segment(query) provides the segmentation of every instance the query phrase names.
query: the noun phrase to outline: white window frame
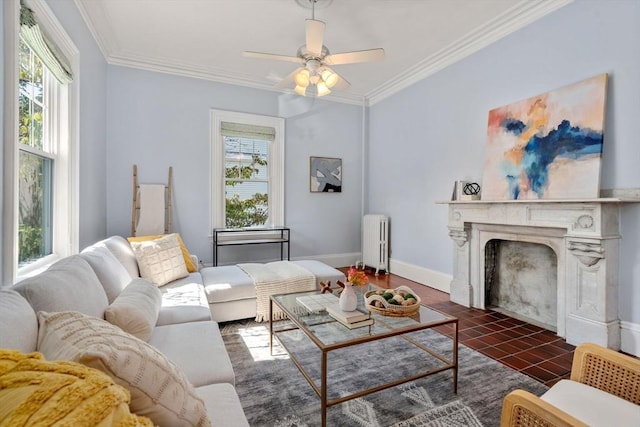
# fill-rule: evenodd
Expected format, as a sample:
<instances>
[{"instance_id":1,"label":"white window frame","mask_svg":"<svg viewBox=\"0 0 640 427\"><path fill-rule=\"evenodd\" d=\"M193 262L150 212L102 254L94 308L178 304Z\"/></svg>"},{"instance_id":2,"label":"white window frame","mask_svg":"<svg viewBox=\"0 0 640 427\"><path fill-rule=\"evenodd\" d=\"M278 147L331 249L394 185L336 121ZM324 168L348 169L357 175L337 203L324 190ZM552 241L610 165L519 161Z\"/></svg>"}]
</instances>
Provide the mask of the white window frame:
<instances>
[{"instance_id":1,"label":"white window frame","mask_svg":"<svg viewBox=\"0 0 640 427\"><path fill-rule=\"evenodd\" d=\"M268 155L269 203L268 201L269 217L265 227L278 226L284 226L284 147L285 137L284 132L285 124L283 118L213 109L211 113L211 163L210 167L211 175L210 179L211 185L211 221L210 232L215 228L225 228L225 145L224 138L221 133L221 122L230 122L251 125L267 126L275 129L275 140L269 144Z\"/></svg>"},{"instance_id":2,"label":"white window frame","mask_svg":"<svg viewBox=\"0 0 640 427\"><path fill-rule=\"evenodd\" d=\"M3 176L3 199L4 211L2 227L2 283L13 283L22 278L36 273L61 258L79 252L79 158L78 153L79 127L79 51L44 0L24 0L25 5L33 10L43 31L48 35L69 62L74 76L73 82L67 85L56 84L48 86L54 91L47 94L50 98L46 134L55 157L53 184L53 228L52 254L18 269L18 181L17 176L19 163L18 132L18 53L20 0L4 0L5 36L4 113L5 140L15 143L4 143Z\"/></svg>"}]
</instances>

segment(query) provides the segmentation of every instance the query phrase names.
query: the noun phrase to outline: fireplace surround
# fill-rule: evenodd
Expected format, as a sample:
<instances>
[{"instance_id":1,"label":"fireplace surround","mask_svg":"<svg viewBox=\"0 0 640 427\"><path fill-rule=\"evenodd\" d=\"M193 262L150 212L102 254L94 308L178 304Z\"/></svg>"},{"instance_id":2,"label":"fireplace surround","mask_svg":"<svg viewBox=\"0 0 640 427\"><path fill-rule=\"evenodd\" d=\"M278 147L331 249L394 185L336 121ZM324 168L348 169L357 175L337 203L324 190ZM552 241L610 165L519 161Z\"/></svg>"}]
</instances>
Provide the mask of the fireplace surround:
<instances>
[{"instance_id":1,"label":"fireplace surround","mask_svg":"<svg viewBox=\"0 0 640 427\"><path fill-rule=\"evenodd\" d=\"M543 244L551 248L557 256L557 319L556 332L569 343L575 345L585 342L593 342L616 350L620 348L620 322L618 314L618 285L619 207L623 200L615 198L602 198L589 200L471 201L448 201L448 222L449 234L453 241L453 277L450 289L450 300L468 307L485 308L485 244L492 239Z\"/></svg>"}]
</instances>

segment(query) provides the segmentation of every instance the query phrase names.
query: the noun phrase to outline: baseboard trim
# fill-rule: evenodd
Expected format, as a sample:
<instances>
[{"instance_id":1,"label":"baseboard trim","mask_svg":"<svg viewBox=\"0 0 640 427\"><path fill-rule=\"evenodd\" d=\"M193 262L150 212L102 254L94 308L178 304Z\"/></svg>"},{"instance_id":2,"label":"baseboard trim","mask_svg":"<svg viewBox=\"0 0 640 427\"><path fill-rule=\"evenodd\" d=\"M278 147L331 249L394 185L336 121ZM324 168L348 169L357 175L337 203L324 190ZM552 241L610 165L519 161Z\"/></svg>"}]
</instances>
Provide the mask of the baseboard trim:
<instances>
[{"instance_id":1,"label":"baseboard trim","mask_svg":"<svg viewBox=\"0 0 640 427\"><path fill-rule=\"evenodd\" d=\"M620 321L621 335L621 351L635 356L640 358L640 324L624 321Z\"/></svg>"},{"instance_id":2,"label":"baseboard trim","mask_svg":"<svg viewBox=\"0 0 640 427\"><path fill-rule=\"evenodd\" d=\"M452 279L451 275L446 274L423 267L407 263L394 259L390 259L390 271L394 274L441 291L448 293L450 293L450 284Z\"/></svg>"}]
</instances>

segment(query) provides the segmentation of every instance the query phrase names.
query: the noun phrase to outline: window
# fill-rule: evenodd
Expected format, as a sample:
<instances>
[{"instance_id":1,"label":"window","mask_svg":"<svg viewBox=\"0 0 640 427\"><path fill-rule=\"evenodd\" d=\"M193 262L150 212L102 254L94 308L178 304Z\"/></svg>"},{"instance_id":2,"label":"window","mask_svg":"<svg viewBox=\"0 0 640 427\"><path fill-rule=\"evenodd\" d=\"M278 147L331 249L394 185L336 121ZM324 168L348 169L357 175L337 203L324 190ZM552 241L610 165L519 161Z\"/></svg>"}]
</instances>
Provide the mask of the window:
<instances>
[{"instance_id":1,"label":"window","mask_svg":"<svg viewBox=\"0 0 640 427\"><path fill-rule=\"evenodd\" d=\"M269 220L268 198L269 189L268 168L268 146L270 142L266 140L227 136L223 135L225 150L225 228L238 228L265 225Z\"/></svg>"},{"instance_id":2,"label":"window","mask_svg":"<svg viewBox=\"0 0 640 427\"><path fill-rule=\"evenodd\" d=\"M53 199L52 185L55 156L49 138L44 138L44 133L50 126L47 105L50 91L46 91L45 83L49 86L57 83L50 78L48 70L30 48L20 39L19 46L19 115L18 138L19 142L18 171L18 265L22 266L52 253L52 221Z\"/></svg>"},{"instance_id":3,"label":"window","mask_svg":"<svg viewBox=\"0 0 640 427\"><path fill-rule=\"evenodd\" d=\"M284 224L284 175L283 171L284 121L279 118L214 110L212 114L212 224L214 228L240 228L256 226L275 226Z\"/></svg>"},{"instance_id":4,"label":"window","mask_svg":"<svg viewBox=\"0 0 640 427\"><path fill-rule=\"evenodd\" d=\"M78 125L78 74L76 69L74 81L71 71L78 62L78 51L44 0L8 1L5 10L5 81L6 94L4 103L6 139L15 143L4 145L3 203L4 209L2 252L2 279L4 283L13 283L21 276L27 276L62 257L78 252L78 160L77 155Z\"/></svg>"}]
</instances>

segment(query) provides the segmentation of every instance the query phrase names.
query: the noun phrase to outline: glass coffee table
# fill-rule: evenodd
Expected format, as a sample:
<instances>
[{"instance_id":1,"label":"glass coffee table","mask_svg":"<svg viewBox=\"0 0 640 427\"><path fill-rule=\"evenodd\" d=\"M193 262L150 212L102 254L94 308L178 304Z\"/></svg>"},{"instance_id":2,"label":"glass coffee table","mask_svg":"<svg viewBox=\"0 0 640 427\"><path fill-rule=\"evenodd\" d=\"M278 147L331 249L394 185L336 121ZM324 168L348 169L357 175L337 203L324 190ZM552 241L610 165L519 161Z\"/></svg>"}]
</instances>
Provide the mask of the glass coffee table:
<instances>
[{"instance_id":1,"label":"glass coffee table","mask_svg":"<svg viewBox=\"0 0 640 427\"><path fill-rule=\"evenodd\" d=\"M448 370L452 371L453 392L457 394L458 352L458 319L423 305L417 313L409 317L386 316L371 312L371 318L375 319L372 325L351 329L338 322L324 310L311 311L299 302L299 298L320 293L318 292L304 292L271 296L269 309L270 351L273 356L273 337L277 338L291 360L309 383L321 401L322 426L327 426L327 408L341 403ZM346 394L343 389L339 394L330 390L331 382L338 374L331 369L342 359L352 357L357 348L370 357L365 363L370 364L380 363L382 367L388 358L388 352L403 351L402 355L411 353L410 359L404 358L404 365L381 369L380 378L362 389ZM274 305L286 313L288 320L275 322L273 318ZM363 300L360 296L358 310L366 312ZM335 365L329 364L329 354L336 354L331 360ZM297 334L293 341L290 334ZM315 365L319 359L319 368Z\"/></svg>"}]
</instances>

